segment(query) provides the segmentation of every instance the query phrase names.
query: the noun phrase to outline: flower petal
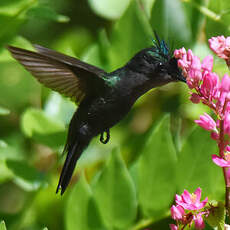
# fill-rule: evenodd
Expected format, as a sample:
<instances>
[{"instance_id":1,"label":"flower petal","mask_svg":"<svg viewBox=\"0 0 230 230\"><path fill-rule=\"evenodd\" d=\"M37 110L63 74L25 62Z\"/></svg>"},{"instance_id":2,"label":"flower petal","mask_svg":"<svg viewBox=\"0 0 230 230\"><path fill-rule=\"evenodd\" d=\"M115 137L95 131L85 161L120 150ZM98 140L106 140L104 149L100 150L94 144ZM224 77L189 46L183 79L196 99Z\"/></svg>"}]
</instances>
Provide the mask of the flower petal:
<instances>
[{"instance_id":1,"label":"flower petal","mask_svg":"<svg viewBox=\"0 0 230 230\"><path fill-rule=\"evenodd\" d=\"M172 224L169 225L171 230L178 230L178 227L176 225Z\"/></svg>"},{"instance_id":2,"label":"flower petal","mask_svg":"<svg viewBox=\"0 0 230 230\"><path fill-rule=\"evenodd\" d=\"M195 190L194 194L196 195L196 200L199 201L200 201L201 195L201 188L199 187Z\"/></svg>"},{"instance_id":3,"label":"flower petal","mask_svg":"<svg viewBox=\"0 0 230 230\"><path fill-rule=\"evenodd\" d=\"M196 214L198 215L194 215L194 221L196 230L197 229L203 229L205 226L204 221L201 215L202 214Z\"/></svg>"},{"instance_id":4,"label":"flower petal","mask_svg":"<svg viewBox=\"0 0 230 230\"><path fill-rule=\"evenodd\" d=\"M212 155L212 159L215 164L221 167L230 167L230 162L229 162L222 158L216 155Z\"/></svg>"}]
</instances>

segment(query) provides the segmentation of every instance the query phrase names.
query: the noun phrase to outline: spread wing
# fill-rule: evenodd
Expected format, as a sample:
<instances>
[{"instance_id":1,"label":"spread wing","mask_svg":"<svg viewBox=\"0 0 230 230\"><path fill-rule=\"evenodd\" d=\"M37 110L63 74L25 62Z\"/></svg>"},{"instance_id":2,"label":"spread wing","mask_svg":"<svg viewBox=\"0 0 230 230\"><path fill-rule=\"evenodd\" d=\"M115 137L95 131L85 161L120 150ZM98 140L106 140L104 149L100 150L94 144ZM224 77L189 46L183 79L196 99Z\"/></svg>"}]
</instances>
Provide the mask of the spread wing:
<instances>
[{"instance_id":1,"label":"spread wing","mask_svg":"<svg viewBox=\"0 0 230 230\"><path fill-rule=\"evenodd\" d=\"M91 95L97 92L100 88L104 86L104 81L102 77L106 72L94 66L90 65L72 57L56 52L40 46L36 46L36 48L39 53L11 46L7 47L10 52L15 59L20 63L40 82L47 87L64 95L73 99L75 102L80 103L85 96Z\"/></svg>"}]
</instances>

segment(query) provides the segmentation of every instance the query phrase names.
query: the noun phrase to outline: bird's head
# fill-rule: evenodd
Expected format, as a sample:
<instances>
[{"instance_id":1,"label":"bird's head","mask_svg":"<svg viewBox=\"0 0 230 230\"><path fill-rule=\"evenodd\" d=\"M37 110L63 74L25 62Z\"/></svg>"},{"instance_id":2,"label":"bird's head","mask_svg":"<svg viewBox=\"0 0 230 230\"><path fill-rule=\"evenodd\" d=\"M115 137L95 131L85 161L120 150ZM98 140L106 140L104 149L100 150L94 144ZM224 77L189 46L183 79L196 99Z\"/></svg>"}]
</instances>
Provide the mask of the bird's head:
<instances>
[{"instance_id":1,"label":"bird's head","mask_svg":"<svg viewBox=\"0 0 230 230\"><path fill-rule=\"evenodd\" d=\"M177 60L173 55L173 50L169 49L169 47L164 40L160 40L158 36L155 31L155 40L153 40L153 46L142 50L136 55L134 57L129 64L134 67L135 65L135 70L144 74L157 85L162 85L171 82L175 81L179 81L186 82L186 80L182 73L181 69L178 67Z\"/></svg>"}]
</instances>

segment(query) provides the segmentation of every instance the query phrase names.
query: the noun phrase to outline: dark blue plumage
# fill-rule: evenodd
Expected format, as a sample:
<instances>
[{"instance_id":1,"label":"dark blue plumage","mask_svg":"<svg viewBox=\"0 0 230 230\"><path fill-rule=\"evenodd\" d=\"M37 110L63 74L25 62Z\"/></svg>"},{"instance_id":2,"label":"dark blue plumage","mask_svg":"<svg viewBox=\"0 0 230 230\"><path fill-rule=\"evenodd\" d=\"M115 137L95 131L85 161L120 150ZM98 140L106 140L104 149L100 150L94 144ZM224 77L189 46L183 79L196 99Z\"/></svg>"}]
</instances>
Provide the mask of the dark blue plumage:
<instances>
[{"instance_id":1,"label":"dark blue plumage","mask_svg":"<svg viewBox=\"0 0 230 230\"><path fill-rule=\"evenodd\" d=\"M156 35L156 39L153 43L152 47L144 49L139 52L124 66L110 73L107 73L101 69L83 62L79 60L40 46L35 46L37 53L10 46L8 48L14 57L44 85L65 95L71 98L80 105L72 118L69 126L68 135L64 152L68 153L62 171L57 189L57 193L60 189L62 195L67 187L72 176L77 161L94 136L101 135L100 139L102 143L107 143L110 135L109 129L117 123L128 113L132 106L138 98L152 88L163 85L175 81L186 81L177 65L177 61L172 55L172 53L165 42Z\"/></svg>"}]
</instances>

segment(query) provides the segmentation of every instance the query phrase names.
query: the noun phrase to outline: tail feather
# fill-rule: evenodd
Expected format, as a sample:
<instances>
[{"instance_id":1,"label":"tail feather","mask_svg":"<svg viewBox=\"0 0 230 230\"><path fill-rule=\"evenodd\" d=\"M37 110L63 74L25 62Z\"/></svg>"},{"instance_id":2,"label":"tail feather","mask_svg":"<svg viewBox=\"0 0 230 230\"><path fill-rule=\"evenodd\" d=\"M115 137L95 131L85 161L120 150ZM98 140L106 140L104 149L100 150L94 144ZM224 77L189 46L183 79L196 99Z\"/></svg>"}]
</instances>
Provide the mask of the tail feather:
<instances>
[{"instance_id":1,"label":"tail feather","mask_svg":"<svg viewBox=\"0 0 230 230\"><path fill-rule=\"evenodd\" d=\"M67 147L67 149L68 153L63 167L59 181L56 192L57 194L61 189L61 195L64 193L70 181L74 171L76 164L77 161L80 157L84 149L88 144L84 143L84 144L77 142L72 146L74 147Z\"/></svg>"}]
</instances>

